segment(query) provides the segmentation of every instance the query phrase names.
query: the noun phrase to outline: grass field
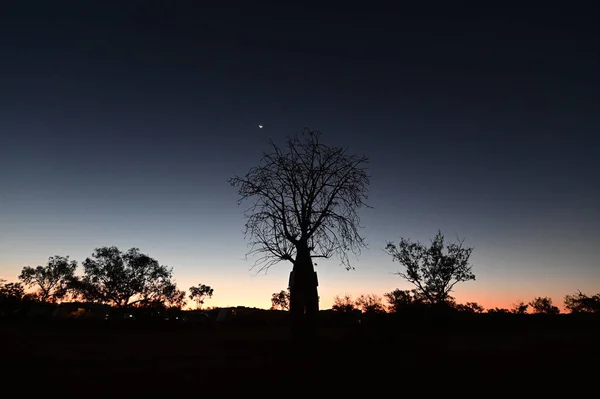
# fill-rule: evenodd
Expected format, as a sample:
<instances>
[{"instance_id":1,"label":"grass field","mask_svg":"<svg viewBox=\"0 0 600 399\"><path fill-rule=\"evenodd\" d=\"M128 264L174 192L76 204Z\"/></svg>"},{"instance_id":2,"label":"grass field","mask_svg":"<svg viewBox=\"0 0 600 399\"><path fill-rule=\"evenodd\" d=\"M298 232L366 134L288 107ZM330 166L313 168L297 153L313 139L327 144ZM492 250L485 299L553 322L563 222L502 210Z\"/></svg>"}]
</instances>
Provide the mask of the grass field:
<instances>
[{"instance_id":1,"label":"grass field","mask_svg":"<svg viewBox=\"0 0 600 399\"><path fill-rule=\"evenodd\" d=\"M510 384L522 379L530 381L539 373L547 380L565 380L571 373L580 377L588 371L598 379L598 356L600 352L599 328L592 326L546 326L496 329L448 328L443 331L432 329L411 331L407 328L397 330L389 326L361 327L323 327L319 339L312 344L295 345L290 341L287 326L246 326L232 325L197 328L174 326L137 326L75 325L71 323L6 323L1 325L3 377L4 382L17 384L25 390L41 390L82 393L89 397L104 392L120 395L158 393L217 391L236 389L247 385L249 390L274 388L288 384L297 376L307 382L299 388L318 382L318 389L357 389L371 386L370 390L383 389L387 386L406 387L423 378L433 381L449 379L460 385L463 379L473 380L490 379Z\"/></svg>"}]
</instances>

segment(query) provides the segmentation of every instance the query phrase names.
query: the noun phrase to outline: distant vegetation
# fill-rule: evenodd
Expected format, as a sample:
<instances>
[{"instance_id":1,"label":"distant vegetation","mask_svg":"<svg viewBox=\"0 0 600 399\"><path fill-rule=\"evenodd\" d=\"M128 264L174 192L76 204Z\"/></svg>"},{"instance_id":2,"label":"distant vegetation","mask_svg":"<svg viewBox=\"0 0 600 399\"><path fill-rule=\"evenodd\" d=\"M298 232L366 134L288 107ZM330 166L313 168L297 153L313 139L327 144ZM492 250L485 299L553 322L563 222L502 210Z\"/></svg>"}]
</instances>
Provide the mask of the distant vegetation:
<instances>
[{"instance_id":1,"label":"distant vegetation","mask_svg":"<svg viewBox=\"0 0 600 399\"><path fill-rule=\"evenodd\" d=\"M366 168L368 158L347 153L345 148L325 145L321 141L321 132L305 129L302 133L288 138L283 148L270 141L272 151L263 155L258 165L244 175L231 178L229 183L237 189L240 202L251 201L246 213L246 234L250 241L251 253L259 256L256 265L261 271L281 261L291 262L292 270L287 289L272 294L270 312L280 314L288 314L296 326L311 327L319 310L318 280L314 267L314 259L337 256L346 269L351 269L348 253L358 254L367 245L359 233L360 221L357 210L369 207L366 203L370 178ZM0 316L15 317L47 311L66 317L107 318L133 318L134 314L145 317L163 319L180 318L189 301L192 309L185 312L206 315L205 301L213 297L214 289L202 283L181 291L173 277L173 269L134 248L123 251L114 246L98 248L78 266L78 262L66 256L51 256L45 266L24 266L16 282L0 281ZM428 246L402 237L398 243L386 242L385 250L400 267L396 274L414 287L410 290L396 290L379 295L373 293L361 295L354 299L348 295L335 297L330 313L379 317L387 315L423 315L434 318L449 314L468 314L523 315L529 313L555 316L561 312L549 297L535 297L528 303L518 302L510 309L499 308L485 309L476 302L458 303L452 295L455 285L476 280L470 259L473 249L464 245L464 239L449 243L439 230ZM600 293L592 296L580 292L564 297L565 310L574 314L600 314Z\"/></svg>"},{"instance_id":2,"label":"distant vegetation","mask_svg":"<svg viewBox=\"0 0 600 399\"><path fill-rule=\"evenodd\" d=\"M4 317L36 313L33 309L45 308L47 312L69 318L93 317L106 318L106 309L115 309L114 317L130 317L134 314L167 319L174 315L181 315L189 299L194 306L186 312L202 312L205 301L213 296L214 288L204 284L193 286L186 291L179 289L173 278L172 269L134 248L123 252L114 246L98 248L82 262L83 270L78 274L78 263L67 256L51 256L44 266L25 266L18 277L18 282L0 281L0 315ZM353 298L349 295L336 296L330 311L334 313L369 316L394 315L439 315L443 313L524 315L528 313L550 315L561 313L550 297L535 297L529 303L517 302L510 309L500 308L485 309L476 302L457 303L451 293L456 283L475 280L469 260L472 249L463 247L463 242L447 243L439 231L429 247L403 238L398 245L387 243L386 251L404 268L396 274L415 286L410 290L396 290L379 295L371 293ZM580 291L564 298L565 309L572 314L600 314L600 294L589 296ZM272 294L270 310L287 312L290 308L290 288ZM55 312L62 305L67 311Z\"/></svg>"},{"instance_id":3,"label":"distant vegetation","mask_svg":"<svg viewBox=\"0 0 600 399\"><path fill-rule=\"evenodd\" d=\"M158 261L134 248L122 252L116 246L96 248L92 255L82 262L83 272L77 275L78 263L67 256L54 256L49 258L47 264L35 267L25 266L18 277L19 281L10 283L0 279L0 315L7 316L43 304L47 310L52 305L75 303L81 305L75 309L82 309L89 314L105 308L153 313L180 311L186 304L186 291L179 289L172 275L172 268L162 265ZM213 295L214 291L209 285L199 284L189 288L189 299L195 302L198 309ZM79 316L75 310L73 316Z\"/></svg>"}]
</instances>

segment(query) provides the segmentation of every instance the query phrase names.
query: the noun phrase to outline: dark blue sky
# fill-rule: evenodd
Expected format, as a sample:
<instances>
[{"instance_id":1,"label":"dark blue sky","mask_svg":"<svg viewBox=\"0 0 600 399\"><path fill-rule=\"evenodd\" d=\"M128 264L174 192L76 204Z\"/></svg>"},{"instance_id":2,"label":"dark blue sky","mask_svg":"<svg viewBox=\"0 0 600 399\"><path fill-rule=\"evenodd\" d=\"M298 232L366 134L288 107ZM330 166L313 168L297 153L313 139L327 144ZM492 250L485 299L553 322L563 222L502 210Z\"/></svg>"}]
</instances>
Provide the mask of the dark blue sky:
<instances>
[{"instance_id":1,"label":"dark blue sky","mask_svg":"<svg viewBox=\"0 0 600 399\"><path fill-rule=\"evenodd\" d=\"M253 276L244 258L243 217L227 179L257 164L271 137L277 142L307 126L322 131L324 141L370 157L370 203L375 208L362 212L369 248L355 264L357 271L347 273L333 261L320 263L322 305L327 306L335 294L381 293L407 285L392 274L397 267L382 250L386 242L403 236L426 241L440 229L453 239L457 234L474 247L473 262L478 280L457 288L456 297L492 306L548 294L560 303L564 295L578 290L597 291L600 283L600 210L600 139L600 64L597 13L564 4L561 8L435 7L370 8L370 3L333 8L261 3L201 6L202 2L114 1L38 2L0 7L0 278L14 279L23 265L43 263L49 255L69 254L80 262L99 245L135 246L173 267L183 288L201 281L215 288L214 304L269 305L270 294L286 286L289 264L278 265L266 276Z\"/></svg>"}]
</instances>

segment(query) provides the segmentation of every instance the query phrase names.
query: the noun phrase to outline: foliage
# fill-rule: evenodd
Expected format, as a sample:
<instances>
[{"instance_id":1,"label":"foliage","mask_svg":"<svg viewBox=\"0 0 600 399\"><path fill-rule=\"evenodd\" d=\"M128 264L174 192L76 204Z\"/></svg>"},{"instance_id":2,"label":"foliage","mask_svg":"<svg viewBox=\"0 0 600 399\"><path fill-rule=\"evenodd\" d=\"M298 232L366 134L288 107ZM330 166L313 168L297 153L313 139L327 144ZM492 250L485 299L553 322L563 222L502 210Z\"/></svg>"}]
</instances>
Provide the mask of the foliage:
<instances>
[{"instance_id":1,"label":"foliage","mask_svg":"<svg viewBox=\"0 0 600 399\"><path fill-rule=\"evenodd\" d=\"M522 301L519 301L513 305L510 311L510 312L514 314L527 314L528 312L529 304L527 304Z\"/></svg>"},{"instance_id":2,"label":"foliage","mask_svg":"<svg viewBox=\"0 0 600 399\"><path fill-rule=\"evenodd\" d=\"M484 307L480 305L476 302L467 302L464 304L459 304L455 305L455 309L460 312L471 313L484 313L485 309Z\"/></svg>"},{"instance_id":3,"label":"foliage","mask_svg":"<svg viewBox=\"0 0 600 399\"><path fill-rule=\"evenodd\" d=\"M600 313L600 293L592 296L588 296L584 294L579 290L578 293L574 295L567 295L564 300L565 308L571 313Z\"/></svg>"},{"instance_id":4,"label":"foliage","mask_svg":"<svg viewBox=\"0 0 600 399\"><path fill-rule=\"evenodd\" d=\"M0 300L5 301L21 301L25 294L24 292L24 288L21 283L15 282L17 283L6 283L6 280L0 279Z\"/></svg>"},{"instance_id":5,"label":"foliage","mask_svg":"<svg viewBox=\"0 0 600 399\"><path fill-rule=\"evenodd\" d=\"M537 297L532 300L529 304L533 308L534 313L541 314L548 314L553 315L560 313L560 309L552 304L552 299L548 297Z\"/></svg>"},{"instance_id":6,"label":"foliage","mask_svg":"<svg viewBox=\"0 0 600 399\"><path fill-rule=\"evenodd\" d=\"M214 292L214 291L210 286L202 284L198 284L197 286L193 286L189 288L189 299L195 301L198 309L201 309L204 302L205 298L211 298Z\"/></svg>"},{"instance_id":7,"label":"foliage","mask_svg":"<svg viewBox=\"0 0 600 399\"><path fill-rule=\"evenodd\" d=\"M38 266L34 268L29 266L23 268L19 278L27 287L36 287L36 297L42 302L55 302L64 298L68 293L71 287L77 265L76 261L69 261L69 257L57 256L49 258L46 266Z\"/></svg>"},{"instance_id":8,"label":"foliage","mask_svg":"<svg viewBox=\"0 0 600 399\"><path fill-rule=\"evenodd\" d=\"M282 290L277 293L273 293L271 299L272 307L271 305L271 310L283 310L287 311L290 307L290 293L289 289L287 290Z\"/></svg>"},{"instance_id":9,"label":"foliage","mask_svg":"<svg viewBox=\"0 0 600 399\"><path fill-rule=\"evenodd\" d=\"M392 256L393 260L398 262L404 267L404 271L398 271L397 274L415 286L418 294L423 296L430 304L439 304L450 300L450 294L455 284L475 279L469 260L473 248L463 248L463 240L456 243L445 244L443 234L439 230L428 248L419 242L414 243L402 237L398 245L388 242L385 250Z\"/></svg>"},{"instance_id":10,"label":"foliage","mask_svg":"<svg viewBox=\"0 0 600 399\"><path fill-rule=\"evenodd\" d=\"M312 258L329 258L336 255L347 269L351 268L347 254L349 250L357 255L366 244L358 232L360 220L356 211L365 205L367 188L370 179L365 170L366 158L348 154L345 148L328 146L320 142L320 132L305 129L302 134L287 138L285 151L271 141L272 152L264 155L259 165L253 168L243 177L235 176L228 181L238 190L240 204L247 200L252 200L252 204L246 211L245 235L250 238L250 254L258 255L255 265L259 271L266 270L274 264L284 260L294 263L300 251L304 251Z\"/></svg>"},{"instance_id":11,"label":"foliage","mask_svg":"<svg viewBox=\"0 0 600 399\"><path fill-rule=\"evenodd\" d=\"M384 297L388 303L391 312L400 312L410 307L414 307L416 305L421 305L425 302L426 298L418 293L416 289L410 290L405 290L395 289L394 291L390 292L384 294Z\"/></svg>"},{"instance_id":12,"label":"foliage","mask_svg":"<svg viewBox=\"0 0 600 399\"><path fill-rule=\"evenodd\" d=\"M385 313L385 308L382 302L382 298L374 294L363 295L364 294L358 297L356 301L356 306L360 309L365 313L369 314L380 313Z\"/></svg>"},{"instance_id":13,"label":"foliage","mask_svg":"<svg viewBox=\"0 0 600 399\"><path fill-rule=\"evenodd\" d=\"M494 314L510 314L511 312L510 310L505 308L501 308L495 307L496 308L491 308L487 310L487 313Z\"/></svg>"},{"instance_id":14,"label":"foliage","mask_svg":"<svg viewBox=\"0 0 600 399\"><path fill-rule=\"evenodd\" d=\"M135 305L140 306L177 306L184 300L185 292L178 290L176 285L172 278L172 269L161 265L154 259L140 252L138 248L132 248L125 252L121 252L116 246L96 248L91 258L87 258L83 263L84 271L83 277L75 280L74 284L81 296L88 301L110 304L121 308Z\"/></svg>"},{"instance_id":15,"label":"foliage","mask_svg":"<svg viewBox=\"0 0 600 399\"><path fill-rule=\"evenodd\" d=\"M14 310L18 308L23 300L25 295L24 288L21 283L16 282L10 283L6 283L6 280L0 279L0 312L6 312Z\"/></svg>"},{"instance_id":16,"label":"foliage","mask_svg":"<svg viewBox=\"0 0 600 399\"><path fill-rule=\"evenodd\" d=\"M352 312L356 310L356 306L354 301L350 295L347 294L343 297L337 296L334 298L334 302L332 306L332 310L336 312L347 313Z\"/></svg>"}]
</instances>

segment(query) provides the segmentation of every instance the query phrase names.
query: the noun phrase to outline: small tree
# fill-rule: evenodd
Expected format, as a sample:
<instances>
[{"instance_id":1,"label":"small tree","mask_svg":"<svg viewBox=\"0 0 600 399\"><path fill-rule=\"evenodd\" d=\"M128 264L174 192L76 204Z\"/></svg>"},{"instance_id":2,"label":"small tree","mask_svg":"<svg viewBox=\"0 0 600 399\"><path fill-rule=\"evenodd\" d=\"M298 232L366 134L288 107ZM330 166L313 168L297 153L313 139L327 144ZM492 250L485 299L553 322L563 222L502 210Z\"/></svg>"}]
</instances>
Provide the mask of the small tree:
<instances>
[{"instance_id":1,"label":"small tree","mask_svg":"<svg viewBox=\"0 0 600 399\"><path fill-rule=\"evenodd\" d=\"M398 245L388 242L386 250L392 257L394 261L398 262L404 267L405 271L398 271L397 274L415 286L418 293L426 298L428 302L435 305L447 302L451 298L450 294L457 283L476 279L472 272L469 260L473 248L463 248L463 240L456 243L445 244L443 234L439 230L429 248L418 242L414 243L402 237Z\"/></svg>"},{"instance_id":2,"label":"small tree","mask_svg":"<svg viewBox=\"0 0 600 399\"><path fill-rule=\"evenodd\" d=\"M49 258L46 266L38 266L34 268L29 266L23 268L19 278L27 287L36 287L36 297L42 302L55 302L64 298L68 293L71 287L77 265L76 261L70 261L68 256L54 256Z\"/></svg>"},{"instance_id":3,"label":"small tree","mask_svg":"<svg viewBox=\"0 0 600 399\"><path fill-rule=\"evenodd\" d=\"M467 302L464 304L458 304L454 307L460 312L469 313L484 313L485 309L484 307L475 302Z\"/></svg>"},{"instance_id":4,"label":"small tree","mask_svg":"<svg viewBox=\"0 0 600 399\"><path fill-rule=\"evenodd\" d=\"M366 295L362 294L356 301L356 306L360 309L365 313L370 314L381 313L385 313L385 308L382 302L382 298L374 294L370 294Z\"/></svg>"},{"instance_id":5,"label":"small tree","mask_svg":"<svg viewBox=\"0 0 600 399\"><path fill-rule=\"evenodd\" d=\"M425 302L425 298L421 295L419 295L415 289L411 290L405 290L395 289L394 291L390 292L384 294L384 297L388 303L389 309L392 312L398 313L410 307L423 304Z\"/></svg>"},{"instance_id":6,"label":"small tree","mask_svg":"<svg viewBox=\"0 0 600 399\"><path fill-rule=\"evenodd\" d=\"M591 297L584 294L579 290L578 293L574 295L567 295L564 300L565 308L571 313L600 313L600 293L592 296Z\"/></svg>"},{"instance_id":7,"label":"small tree","mask_svg":"<svg viewBox=\"0 0 600 399\"><path fill-rule=\"evenodd\" d=\"M560 309L552 304L552 299L548 297L537 297L529 303L535 313L540 314L544 314L555 315L560 313Z\"/></svg>"},{"instance_id":8,"label":"small tree","mask_svg":"<svg viewBox=\"0 0 600 399\"><path fill-rule=\"evenodd\" d=\"M0 312L6 312L11 311L17 309L23 300L25 294L24 289L21 283L6 283L6 280L0 279Z\"/></svg>"},{"instance_id":9,"label":"small tree","mask_svg":"<svg viewBox=\"0 0 600 399\"><path fill-rule=\"evenodd\" d=\"M522 301L518 301L517 303L513 304L513 305L510 311L514 314L527 314L528 312L529 305L527 304Z\"/></svg>"},{"instance_id":10,"label":"small tree","mask_svg":"<svg viewBox=\"0 0 600 399\"><path fill-rule=\"evenodd\" d=\"M355 302L350 295L347 294L343 297L337 296L334 298L334 302L332 306L332 310L336 312L344 313L348 313L352 312L356 310Z\"/></svg>"},{"instance_id":11,"label":"small tree","mask_svg":"<svg viewBox=\"0 0 600 399\"><path fill-rule=\"evenodd\" d=\"M197 309L201 309L203 305L206 298L211 298L214 292L214 290L209 286L202 284L198 284L197 286L193 286L189 288L189 299L195 301L197 306Z\"/></svg>"},{"instance_id":12,"label":"small tree","mask_svg":"<svg viewBox=\"0 0 600 399\"><path fill-rule=\"evenodd\" d=\"M510 314L511 312L510 310L505 308L501 308L495 307L496 308L491 308L487 310L487 313L492 314Z\"/></svg>"},{"instance_id":13,"label":"small tree","mask_svg":"<svg viewBox=\"0 0 600 399\"><path fill-rule=\"evenodd\" d=\"M11 283L7 283L5 279L0 279L0 297L4 300L15 300L20 301L25 294L24 289L21 283L15 282Z\"/></svg>"},{"instance_id":14,"label":"small tree","mask_svg":"<svg viewBox=\"0 0 600 399\"><path fill-rule=\"evenodd\" d=\"M281 310L288 311L290 307L290 293L289 289L287 290L281 290L280 292L272 294L271 303L272 303L271 310Z\"/></svg>"}]
</instances>

